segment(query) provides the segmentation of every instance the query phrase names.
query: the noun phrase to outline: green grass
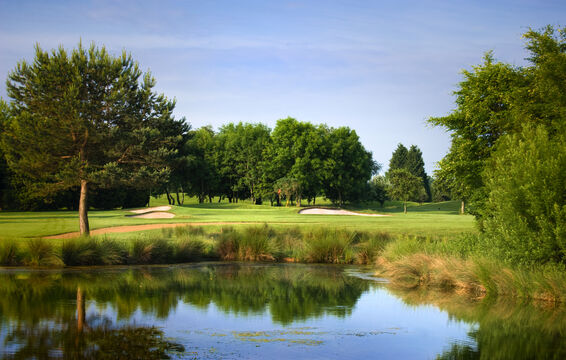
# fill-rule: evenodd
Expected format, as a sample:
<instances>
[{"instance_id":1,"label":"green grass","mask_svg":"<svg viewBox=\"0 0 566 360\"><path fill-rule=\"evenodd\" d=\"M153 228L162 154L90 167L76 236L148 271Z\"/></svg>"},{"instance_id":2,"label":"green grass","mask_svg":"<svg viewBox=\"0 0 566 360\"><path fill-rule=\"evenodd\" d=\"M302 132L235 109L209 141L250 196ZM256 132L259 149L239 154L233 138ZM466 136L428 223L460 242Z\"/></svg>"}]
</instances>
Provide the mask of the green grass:
<instances>
[{"instance_id":1,"label":"green grass","mask_svg":"<svg viewBox=\"0 0 566 360\"><path fill-rule=\"evenodd\" d=\"M379 231L394 234L410 234L453 235L465 232L475 232L473 217L468 215L458 215L458 201L419 205L415 203L409 204L409 214L402 214L402 204L398 202L387 202L382 209L378 204L348 207L358 212L391 214L387 217L337 216L323 215L299 215L297 207L272 207L268 204L257 206L243 200L237 203L217 202L198 204L194 198L188 198L183 206L174 206L171 211L177 216L172 219L139 219L127 217L130 213L126 210L90 211L89 218L91 229L127 225L135 225L159 223L206 223L225 222L266 223L275 227L329 227L362 231ZM0 211L0 238L25 238L38 237L78 231L78 212L66 211L26 212L12 212ZM166 205L166 198L152 198L151 206ZM319 199L317 205L330 207L330 204Z\"/></svg>"}]
</instances>

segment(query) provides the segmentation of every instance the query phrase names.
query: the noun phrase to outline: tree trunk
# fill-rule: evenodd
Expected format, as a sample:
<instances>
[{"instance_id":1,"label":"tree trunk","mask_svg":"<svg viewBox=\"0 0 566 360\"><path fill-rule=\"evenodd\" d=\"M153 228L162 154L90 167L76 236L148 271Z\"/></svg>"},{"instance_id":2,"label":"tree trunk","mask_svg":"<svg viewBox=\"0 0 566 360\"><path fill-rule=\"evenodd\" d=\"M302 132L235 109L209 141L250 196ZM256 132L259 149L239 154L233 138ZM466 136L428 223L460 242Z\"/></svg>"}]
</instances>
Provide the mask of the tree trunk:
<instances>
[{"instance_id":1,"label":"tree trunk","mask_svg":"<svg viewBox=\"0 0 566 360\"><path fill-rule=\"evenodd\" d=\"M87 180L82 179L81 182L81 186L79 204L79 222L80 234L83 235L88 236L90 231L89 232L88 211L87 196L88 188L88 184Z\"/></svg>"},{"instance_id":2,"label":"tree trunk","mask_svg":"<svg viewBox=\"0 0 566 360\"><path fill-rule=\"evenodd\" d=\"M465 202L463 199L461 202L460 214L464 214L465 212Z\"/></svg>"},{"instance_id":3,"label":"tree trunk","mask_svg":"<svg viewBox=\"0 0 566 360\"><path fill-rule=\"evenodd\" d=\"M79 333L82 332L85 324L85 313L86 315L85 308L84 295L80 287L77 287L77 301L76 305L77 311L77 329Z\"/></svg>"},{"instance_id":4,"label":"tree trunk","mask_svg":"<svg viewBox=\"0 0 566 360\"><path fill-rule=\"evenodd\" d=\"M164 189L166 190L166 194L168 202L169 205L173 205L171 203L171 198L168 188Z\"/></svg>"},{"instance_id":5,"label":"tree trunk","mask_svg":"<svg viewBox=\"0 0 566 360\"><path fill-rule=\"evenodd\" d=\"M404 214L407 214L407 204L405 200L404 205Z\"/></svg>"},{"instance_id":6,"label":"tree trunk","mask_svg":"<svg viewBox=\"0 0 566 360\"><path fill-rule=\"evenodd\" d=\"M296 206L299 207L301 207L301 198L300 194L297 198Z\"/></svg>"},{"instance_id":7,"label":"tree trunk","mask_svg":"<svg viewBox=\"0 0 566 360\"><path fill-rule=\"evenodd\" d=\"M181 202L178 189L176 191L177 204L180 205L181 205Z\"/></svg>"}]
</instances>

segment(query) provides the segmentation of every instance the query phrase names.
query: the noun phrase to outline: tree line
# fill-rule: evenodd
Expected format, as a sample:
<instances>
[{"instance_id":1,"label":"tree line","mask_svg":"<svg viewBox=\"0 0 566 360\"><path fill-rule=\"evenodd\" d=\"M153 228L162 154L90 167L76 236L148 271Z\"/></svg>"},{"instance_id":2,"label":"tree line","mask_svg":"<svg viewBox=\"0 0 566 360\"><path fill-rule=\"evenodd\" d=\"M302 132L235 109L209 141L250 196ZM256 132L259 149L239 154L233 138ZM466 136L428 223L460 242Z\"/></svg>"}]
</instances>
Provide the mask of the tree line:
<instances>
[{"instance_id":1,"label":"tree line","mask_svg":"<svg viewBox=\"0 0 566 360\"><path fill-rule=\"evenodd\" d=\"M199 202L227 199L230 203L249 198L256 205L268 201L272 205L288 205L292 200L298 207L304 203L315 204L317 196L324 196L339 205L364 199L370 177L379 170L379 165L373 161L372 154L363 147L356 132L347 127L332 128L325 125L314 125L308 122L301 122L293 118L279 119L272 131L265 124L231 123L223 125L216 133L210 126L188 131L186 141L179 149L177 158L171 169L171 179L162 186L160 191L166 193L171 203L182 201L178 194L186 193L198 197Z\"/></svg>"}]
</instances>

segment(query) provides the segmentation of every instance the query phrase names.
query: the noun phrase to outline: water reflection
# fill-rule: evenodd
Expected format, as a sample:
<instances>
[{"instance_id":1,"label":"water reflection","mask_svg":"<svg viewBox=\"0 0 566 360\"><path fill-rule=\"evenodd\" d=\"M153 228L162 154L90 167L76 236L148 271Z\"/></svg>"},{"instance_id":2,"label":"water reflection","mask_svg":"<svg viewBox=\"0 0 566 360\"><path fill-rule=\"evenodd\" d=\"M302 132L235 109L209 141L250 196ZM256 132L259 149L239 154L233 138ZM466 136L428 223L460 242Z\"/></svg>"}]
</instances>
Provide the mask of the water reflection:
<instances>
[{"instance_id":1,"label":"water reflection","mask_svg":"<svg viewBox=\"0 0 566 360\"><path fill-rule=\"evenodd\" d=\"M503 297L474 300L458 294L434 291L407 291L396 289L391 289L392 293L401 298L405 303L416 307L431 304L448 313L451 318L456 321L463 321L472 325L467 339L455 341L450 344L438 355L437 359L566 359L566 307L543 303L518 303L512 299Z\"/></svg>"},{"instance_id":2,"label":"water reflection","mask_svg":"<svg viewBox=\"0 0 566 360\"><path fill-rule=\"evenodd\" d=\"M342 317L349 315L361 294L371 286L367 281L343 275L340 268L324 266L314 271L307 271L302 267L226 264L209 266L120 269L97 271L37 271L33 272L17 271L0 274L0 317L2 333L0 337L6 349L13 349L4 358L50 357L57 356L57 351L62 351L64 355L82 353L82 358L90 354L92 349L103 349L105 344L120 337L141 339L139 345L146 350L150 348L164 349L175 348L171 343L163 341L161 332L153 327L121 327L115 324L132 319L137 311L157 319L167 319L181 303L205 310L212 304L220 311L243 317L264 312L269 307L273 322L285 325L295 321L327 315ZM84 305L88 302L93 303L100 313L115 313L115 323L108 317L88 316ZM125 345L118 341L113 345Z\"/></svg>"},{"instance_id":3,"label":"water reflection","mask_svg":"<svg viewBox=\"0 0 566 360\"><path fill-rule=\"evenodd\" d=\"M130 358L198 357L203 358L255 358L268 354L270 358L409 358L478 359L566 358L566 312L563 307L543 307L539 305L514 303L491 299L475 300L454 294L422 291L402 291L371 280L358 269L337 266L236 264L223 263L186 266L54 271L5 271L0 273L0 353L2 358L119 358L128 353Z\"/></svg>"}]
</instances>

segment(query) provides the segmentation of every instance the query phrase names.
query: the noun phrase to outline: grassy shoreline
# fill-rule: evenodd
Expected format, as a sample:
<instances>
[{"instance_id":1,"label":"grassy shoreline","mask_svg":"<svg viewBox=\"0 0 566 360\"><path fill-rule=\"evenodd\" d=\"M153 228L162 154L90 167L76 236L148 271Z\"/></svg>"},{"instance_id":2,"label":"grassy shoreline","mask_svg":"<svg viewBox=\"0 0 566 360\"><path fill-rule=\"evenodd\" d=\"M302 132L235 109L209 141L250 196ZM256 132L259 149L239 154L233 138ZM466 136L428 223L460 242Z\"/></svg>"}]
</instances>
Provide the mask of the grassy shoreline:
<instances>
[{"instance_id":1,"label":"grassy shoreline","mask_svg":"<svg viewBox=\"0 0 566 360\"><path fill-rule=\"evenodd\" d=\"M388 279L392 288L407 289L425 288L475 298L504 296L529 301L542 301L549 304L566 302L566 270L557 264L535 267L507 266L488 256L478 256L474 245L479 236L472 234L463 234L459 236L424 236L393 234L377 231L356 231L341 228L315 227L293 229L265 225L226 227L197 227L189 226L170 228L138 234L134 237L112 237L108 235L88 238L62 239L29 239L24 241L4 240L0 245L0 266L57 267L76 266L171 264L204 261L296 262L307 263L350 264L367 264L376 266L376 275Z\"/></svg>"}]
</instances>

